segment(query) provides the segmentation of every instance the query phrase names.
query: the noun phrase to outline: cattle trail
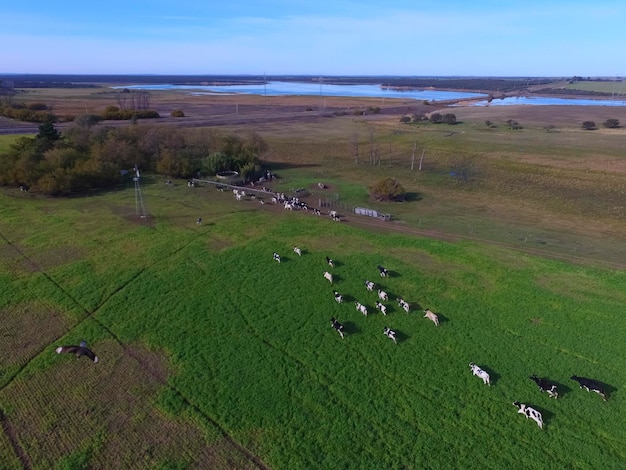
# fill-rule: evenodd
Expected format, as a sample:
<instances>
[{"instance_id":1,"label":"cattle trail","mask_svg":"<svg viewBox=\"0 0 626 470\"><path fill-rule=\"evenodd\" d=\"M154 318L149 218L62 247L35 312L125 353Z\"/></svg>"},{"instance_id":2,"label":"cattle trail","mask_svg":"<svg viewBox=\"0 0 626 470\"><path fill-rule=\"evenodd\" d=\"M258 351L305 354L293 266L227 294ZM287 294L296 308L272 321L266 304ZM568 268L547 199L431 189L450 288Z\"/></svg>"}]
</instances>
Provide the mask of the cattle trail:
<instances>
[{"instance_id":1,"label":"cattle trail","mask_svg":"<svg viewBox=\"0 0 626 470\"><path fill-rule=\"evenodd\" d=\"M30 470L33 468L29 458L24 450L19 443L14 429L8 418L4 413L4 411L0 408L0 422L2 423L2 427L3 431L12 447L14 453L17 457L25 470Z\"/></svg>"}]
</instances>

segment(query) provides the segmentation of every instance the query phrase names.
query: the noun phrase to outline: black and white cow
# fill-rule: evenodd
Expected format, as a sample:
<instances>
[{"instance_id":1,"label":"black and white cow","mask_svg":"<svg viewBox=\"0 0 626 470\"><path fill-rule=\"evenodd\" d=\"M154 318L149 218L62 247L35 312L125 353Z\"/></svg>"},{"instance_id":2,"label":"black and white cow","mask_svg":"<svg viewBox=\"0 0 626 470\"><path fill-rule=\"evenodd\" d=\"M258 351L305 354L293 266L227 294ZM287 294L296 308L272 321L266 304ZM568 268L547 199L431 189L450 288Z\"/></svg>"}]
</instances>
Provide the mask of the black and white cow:
<instances>
[{"instance_id":1,"label":"black and white cow","mask_svg":"<svg viewBox=\"0 0 626 470\"><path fill-rule=\"evenodd\" d=\"M570 377L579 383L579 387L585 389L589 392L590 391L597 393L606 401L607 397L604 387L601 383L595 380L574 375Z\"/></svg>"},{"instance_id":2,"label":"black and white cow","mask_svg":"<svg viewBox=\"0 0 626 470\"><path fill-rule=\"evenodd\" d=\"M542 378L539 378L535 375L531 375L530 378L532 380L536 383L541 392L545 392L552 398L558 399L557 385L553 384L547 380Z\"/></svg>"},{"instance_id":3,"label":"black and white cow","mask_svg":"<svg viewBox=\"0 0 626 470\"><path fill-rule=\"evenodd\" d=\"M326 255L326 261L329 266L333 268L335 267L334 261L328 257Z\"/></svg>"},{"instance_id":4,"label":"black and white cow","mask_svg":"<svg viewBox=\"0 0 626 470\"><path fill-rule=\"evenodd\" d=\"M377 268L379 271L381 277L387 277L388 275L388 270L385 268L379 265L378 264Z\"/></svg>"},{"instance_id":5,"label":"black and white cow","mask_svg":"<svg viewBox=\"0 0 626 470\"><path fill-rule=\"evenodd\" d=\"M338 303L342 303L343 302L343 298L341 294L336 291L333 291L335 301Z\"/></svg>"},{"instance_id":6,"label":"black and white cow","mask_svg":"<svg viewBox=\"0 0 626 470\"><path fill-rule=\"evenodd\" d=\"M378 289L377 292L378 292L378 296L380 300L388 301L388 294L384 291L380 289Z\"/></svg>"},{"instance_id":7,"label":"black and white cow","mask_svg":"<svg viewBox=\"0 0 626 470\"><path fill-rule=\"evenodd\" d=\"M199 216L196 220L197 225L201 225L202 223L202 218L200 217Z\"/></svg>"},{"instance_id":8,"label":"black and white cow","mask_svg":"<svg viewBox=\"0 0 626 470\"><path fill-rule=\"evenodd\" d=\"M279 263L281 262L281 258L279 254L275 252L273 254L273 259Z\"/></svg>"},{"instance_id":9,"label":"black and white cow","mask_svg":"<svg viewBox=\"0 0 626 470\"><path fill-rule=\"evenodd\" d=\"M383 304L377 301L375 305L377 309L381 311L382 314L386 316L387 314L387 307Z\"/></svg>"},{"instance_id":10,"label":"black and white cow","mask_svg":"<svg viewBox=\"0 0 626 470\"><path fill-rule=\"evenodd\" d=\"M475 375L482 379L484 384L486 384L490 386L490 377L488 373L475 364L475 363L471 362L469 365L473 375Z\"/></svg>"},{"instance_id":11,"label":"black and white cow","mask_svg":"<svg viewBox=\"0 0 626 470\"><path fill-rule=\"evenodd\" d=\"M340 323L333 317L331 317L331 326L338 332L342 339L344 339L344 326Z\"/></svg>"},{"instance_id":12,"label":"black and white cow","mask_svg":"<svg viewBox=\"0 0 626 470\"><path fill-rule=\"evenodd\" d=\"M355 306L357 311L361 312L364 316L367 316L368 314L367 307L357 301L355 301Z\"/></svg>"},{"instance_id":13,"label":"black and white cow","mask_svg":"<svg viewBox=\"0 0 626 470\"><path fill-rule=\"evenodd\" d=\"M365 280L365 286L368 291L373 291L375 287L375 284L372 282L368 280Z\"/></svg>"},{"instance_id":14,"label":"black and white cow","mask_svg":"<svg viewBox=\"0 0 626 470\"><path fill-rule=\"evenodd\" d=\"M527 419L530 418L534 420L542 430L543 426L543 421L541 413L535 409L525 404L516 401L512 403L518 408L518 413L525 415Z\"/></svg>"},{"instance_id":15,"label":"black and white cow","mask_svg":"<svg viewBox=\"0 0 626 470\"><path fill-rule=\"evenodd\" d=\"M403 299L400 297L397 298L398 304L406 313L409 313L410 309L410 305Z\"/></svg>"},{"instance_id":16,"label":"black and white cow","mask_svg":"<svg viewBox=\"0 0 626 470\"><path fill-rule=\"evenodd\" d=\"M397 344L396 337L396 332L385 326L384 329L384 333L388 338L392 339L395 344Z\"/></svg>"}]
</instances>

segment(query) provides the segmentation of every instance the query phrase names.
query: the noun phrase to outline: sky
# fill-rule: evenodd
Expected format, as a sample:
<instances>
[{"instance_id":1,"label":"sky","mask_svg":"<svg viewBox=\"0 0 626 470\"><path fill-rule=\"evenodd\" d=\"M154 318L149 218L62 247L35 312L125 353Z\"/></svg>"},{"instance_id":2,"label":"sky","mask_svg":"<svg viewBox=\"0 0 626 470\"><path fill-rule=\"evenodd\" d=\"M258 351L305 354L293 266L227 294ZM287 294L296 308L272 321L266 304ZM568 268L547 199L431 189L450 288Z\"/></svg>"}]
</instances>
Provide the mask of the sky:
<instances>
[{"instance_id":1,"label":"sky","mask_svg":"<svg viewBox=\"0 0 626 470\"><path fill-rule=\"evenodd\" d=\"M0 73L209 75L216 74L281 75L343 75L567 77L626 77L626 2L622 0L446 0L315 0L111 0L95 3L73 0L11 0L0 4Z\"/></svg>"}]
</instances>

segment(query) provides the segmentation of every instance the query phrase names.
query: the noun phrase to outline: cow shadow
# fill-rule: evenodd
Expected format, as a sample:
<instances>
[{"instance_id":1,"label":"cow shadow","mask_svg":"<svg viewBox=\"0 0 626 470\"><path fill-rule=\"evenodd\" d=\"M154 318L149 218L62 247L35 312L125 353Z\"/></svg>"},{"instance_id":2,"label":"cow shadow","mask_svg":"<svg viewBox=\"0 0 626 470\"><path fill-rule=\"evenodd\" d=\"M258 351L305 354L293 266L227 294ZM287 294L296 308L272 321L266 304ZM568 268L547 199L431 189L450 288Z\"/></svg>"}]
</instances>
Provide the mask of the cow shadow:
<instances>
[{"instance_id":1,"label":"cow shadow","mask_svg":"<svg viewBox=\"0 0 626 470\"><path fill-rule=\"evenodd\" d=\"M496 385L502 376L490 368L479 365L479 367L489 374L490 381L490 385Z\"/></svg>"},{"instance_id":2,"label":"cow shadow","mask_svg":"<svg viewBox=\"0 0 626 470\"><path fill-rule=\"evenodd\" d=\"M387 277L392 278L398 278L402 276L401 274L396 271L390 270L388 270L388 272Z\"/></svg>"},{"instance_id":3,"label":"cow shadow","mask_svg":"<svg viewBox=\"0 0 626 470\"><path fill-rule=\"evenodd\" d=\"M342 322L342 323L344 327L344 332L348 335L353 335L357 334L361 332L361 330L357 324L351 321L344 321L346 322Z\"/></svg>"},{"instance_id":4,"label":"cow shadow","mask_svg":"<svg viewBox=\"0 0 626 470\"><path fill-rule=\"evenodd\" d=\"M353 296L349 294L344 295L342 293L343 303L349 303L354 304L354 302L358 300Z\"/></svg>"},{"instance_id":5,"label":"cow shadow","mask_svg":"<svg viewBox=\"0 0 626 470\"><path fill-rule=\"evenodd\" d=\"M333 281L332 283L333 285L343 280L343 278L339 275L331 272L330 274L332 275ZM329 270L328 272L330 272Z\"/></svg>"},{"instance_id":6,"label":"cow shadow","mask_svg":"<svg viewBox=\"0 0 626 470\"><path fill-rule=\"evenodd\" d=\"M450 321L445 315L435 312L438 318L439 324L441 325Z\"/></svg>"},{"instance_id":7,"label":"cow shadow","mask_svg":"<svg viewBox=\"0 0 626 470\"><path fill-rule=\"evenodd\" d=\"M568 385L564 383L553 380L549 378L546 378L549 382L555 385L556 385L559 398L561 398L566 395L573 392L574 389ZM532 380L531 378L531 382L536 386L536 384ZM538 388L537 389L539 392Z\"/></svg>"},{"instance_id":8,"label":"cow shadow","mask_svg":"<svg viewBox=\"0 0 626 470\"><path fill-rule=\"evenodd\" d=\"M618 388L604 382L594 379L592 379L596 382L602 387L606 395L607 400L612 396L618 391ZM575 385L573 385L577 388L581 388L578 386L578 382L574 381ZM588 393L595 394L597 393L592 390ZM583 387L582 390L586 392L586 391Z\"/></svg>"},{"instance_id":9,"label":"cow shadow","mask_svg":"<svg viewBox=\"0 0 626 470\"><path fill-rule=\"evenodd\" d=\"M392 330L395 332L396 344L400 344L406 341L411 337L401 331L394 329ZM381 336L384 334L383 330L381 330Z\"/></svg>"},{"instance_id":10,"label":"cow shadow","mask_svg":"<svg viewBox=\"0 0 626 470\"><path fill-rule=\"evenodd\" d=\"M537 406L531 403L524 403L528 406L538 411L541 415L544 427L555 417L555 413L552 412L542 407ZM530 421L530 418L527 419Z\"/></svg>"},{"instance_id":11,"label":"cow shadow","mask_svg":"<svg viewBox=\"0 0 626 470\"><path fill-rule=\"evenodd\" d=\"M616 393L617 393L618 389L617 387L612 386L612 385L601 382L599 382L604 388L606 394L607 400Z\"/></svg>"}]
</instances>

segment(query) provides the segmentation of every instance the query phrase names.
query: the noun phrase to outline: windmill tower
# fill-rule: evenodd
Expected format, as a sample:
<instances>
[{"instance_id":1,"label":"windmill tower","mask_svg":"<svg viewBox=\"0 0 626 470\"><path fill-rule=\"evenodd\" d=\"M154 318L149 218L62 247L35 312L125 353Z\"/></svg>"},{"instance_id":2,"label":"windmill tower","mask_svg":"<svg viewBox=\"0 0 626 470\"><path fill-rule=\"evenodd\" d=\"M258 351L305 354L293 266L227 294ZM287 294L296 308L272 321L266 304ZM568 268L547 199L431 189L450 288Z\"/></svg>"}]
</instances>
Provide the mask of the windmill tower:
<instances>
[{"instance_id":1,"label":"windmill tower","mask_svg":"<svg viewBox=\"0 0 626 470\"><path fill-rule=\"evenodd\" d=\"M139 169L136 164L133 170L134 170L135 174L133 178L135 185L135 193L136 213L139 218L147 218L147 212L144 203L141 191L140 184L140 174Z\"/></svg>"}]
</instances>

